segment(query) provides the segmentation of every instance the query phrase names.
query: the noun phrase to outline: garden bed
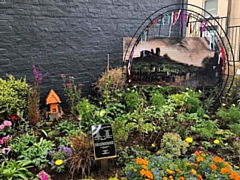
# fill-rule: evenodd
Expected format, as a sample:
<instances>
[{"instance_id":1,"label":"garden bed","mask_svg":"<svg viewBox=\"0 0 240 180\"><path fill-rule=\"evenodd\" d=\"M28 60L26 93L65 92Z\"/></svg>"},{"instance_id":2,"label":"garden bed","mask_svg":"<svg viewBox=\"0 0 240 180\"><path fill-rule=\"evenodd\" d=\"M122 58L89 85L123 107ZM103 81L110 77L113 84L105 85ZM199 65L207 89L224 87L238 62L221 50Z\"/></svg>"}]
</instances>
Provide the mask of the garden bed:
<instances>
[{"instance_id":1,"label":"garden bed","mask_svg":"<svg viewBox=\"0 0 240 180\"><path fill-rule=\"evenodd\" d=\"M15 101L20 97L22 108L12 102L7 102L8 98L4 102L9 104L9 108L1 114L0 132L2 156L0 170L0 179L16 179L47 180L51 178L55 180L102 179L114 180L119 179L139 180L144 179L183 179L239 179L240 155L240 124L239 120L240 114L240 105L231 103L230 95L223 99L219 106L212 101L211 96L206 97L206 93L187 86L179 89L158 86L154 87L133 87L122 90L116 89L112 90L105 84L100 97L81 98L79 92L74 84L74 78L70 77L71 83L63 87L70 107L69 111L59 111L58 115L49 117L48 110L43 110L39 113L29 115L29 104L24 106L24 96L15 96ZM108 160L109 169L105 171L101 170L100 161L95 161L91 127L101 124L111 124L117 156ZM31 101L31 107L38 111L37 101ZM21 90L27 92L27 86Z\"/></svg>"}]
</instances>

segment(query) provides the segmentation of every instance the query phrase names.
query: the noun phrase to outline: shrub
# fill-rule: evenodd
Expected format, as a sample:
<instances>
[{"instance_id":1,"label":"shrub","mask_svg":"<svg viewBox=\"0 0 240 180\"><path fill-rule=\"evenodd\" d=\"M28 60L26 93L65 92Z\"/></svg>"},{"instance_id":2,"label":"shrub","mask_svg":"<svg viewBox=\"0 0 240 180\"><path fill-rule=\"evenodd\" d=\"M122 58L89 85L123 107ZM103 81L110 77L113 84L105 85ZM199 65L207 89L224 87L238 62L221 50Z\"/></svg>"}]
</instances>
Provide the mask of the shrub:
<instances>
[{"instance_id":1,"label":"shrub","mask_svg":"<svg viewBox=\"0 0 240 180\"><path fill-rule=\"evenodd\" d=\"M93 145L91 138L91 136L87 136L81 135L79 136L77 136L70 138L70 140L72 147L72 156L67 159L69 161L70 173L71 173L73 177L75 173L81 171L82 178L88 177L90 174L92 168L96 163L94 158Z\"/></svg>"},{"instance_id":2,"label":"shrub","mask_svg":"<svg viewBox=\"0 0 240 180\"><path fill-rule=\"evenodd\" d=\"M7 75L8 79L9 80L4 80L0 78L0 116L5 119L11 116L12 115L20 115L22 110L27 106L26 96L28 91L28 86L26 82L26 78L16 79L15 79L13 75Z\"/></svg>"},{"instance_id":3,"label":"shrub","mask_svg":"<svg viewBox=\"0 0 240 180\"><path fill-rule=\"evenodd\" d=\"M164 133L161 143L160 147L162 148L156 153L169 158L177 158L183 154L185 154L189 145L188 143L182 140L179 134L175 133Z\"/></svg>"}]
</instances>

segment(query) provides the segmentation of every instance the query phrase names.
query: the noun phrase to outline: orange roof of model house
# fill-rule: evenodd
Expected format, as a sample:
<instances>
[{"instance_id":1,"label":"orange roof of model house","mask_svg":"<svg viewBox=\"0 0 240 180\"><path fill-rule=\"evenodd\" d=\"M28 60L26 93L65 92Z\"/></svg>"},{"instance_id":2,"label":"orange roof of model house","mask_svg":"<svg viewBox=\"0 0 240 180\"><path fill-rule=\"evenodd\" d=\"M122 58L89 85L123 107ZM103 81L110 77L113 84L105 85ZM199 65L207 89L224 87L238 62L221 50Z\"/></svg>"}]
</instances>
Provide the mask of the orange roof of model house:
<instances>
[{"instance_id":1,"label":"orange roof of model house","mask_svg":"<svg viewBox=\"0 0 240 180\"><path fill-rule=\"evenodd\" d=\"M48 95L46 99L46 104L50 104L61 103L59 96L57 95L53 89L51 89L49 94Z\"/></svg>"}]
</instances>

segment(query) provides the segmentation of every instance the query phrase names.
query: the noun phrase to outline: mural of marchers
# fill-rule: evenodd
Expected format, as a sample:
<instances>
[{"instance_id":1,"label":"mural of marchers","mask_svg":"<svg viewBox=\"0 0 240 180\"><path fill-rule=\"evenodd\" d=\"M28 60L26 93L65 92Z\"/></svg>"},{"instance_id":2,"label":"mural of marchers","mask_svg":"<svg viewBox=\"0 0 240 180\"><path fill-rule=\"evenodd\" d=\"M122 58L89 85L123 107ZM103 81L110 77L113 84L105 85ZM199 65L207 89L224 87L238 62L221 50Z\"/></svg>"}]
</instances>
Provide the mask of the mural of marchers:
<instances>
[{"instance_id":1,"label":"mural of marchers","mask_svg":"<svg viewBox=\"0 0 240 180\"><path fill-rule=\"evenodd\" d=\"M133 59L132 62L128 67L128 77L130 82L134 85L163 85L175 87L186 86L191 86L194 82L196 86L210 88L222 83L223 68L223 63L218 51L214 51L210 49L209 38L189 37L185 38L150 38L145 42L140 41L134 49ZM127 61L133 48L132 46L128 48L131 38L124 38L123 43L123 56L124 58L126 53ZM131 42L137 41L135 39Z\"/></svg>"}]
</instances>

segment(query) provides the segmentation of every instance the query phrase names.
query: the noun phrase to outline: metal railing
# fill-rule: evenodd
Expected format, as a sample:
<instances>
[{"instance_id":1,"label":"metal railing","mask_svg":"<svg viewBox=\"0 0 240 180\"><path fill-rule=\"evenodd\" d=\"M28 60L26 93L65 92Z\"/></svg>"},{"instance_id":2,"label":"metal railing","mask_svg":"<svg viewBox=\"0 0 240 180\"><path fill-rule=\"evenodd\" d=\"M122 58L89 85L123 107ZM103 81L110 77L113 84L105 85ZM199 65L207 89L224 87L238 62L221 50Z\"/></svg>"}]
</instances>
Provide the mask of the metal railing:
<instances>
[{"instance_id":1,"label":"metal railing","mask_svg":"<svg viewBox=\"0 0 240 180\"><path fill-rule=\"evenodd\" d=\"M230 41L233 51L235 61L240 61L240 25L238 26L229 26L228 29L228 37ZM233 60L233 57L231 57L230 56L230 61L231 59L232 58Z\"/></svg>"}]
</instances>

